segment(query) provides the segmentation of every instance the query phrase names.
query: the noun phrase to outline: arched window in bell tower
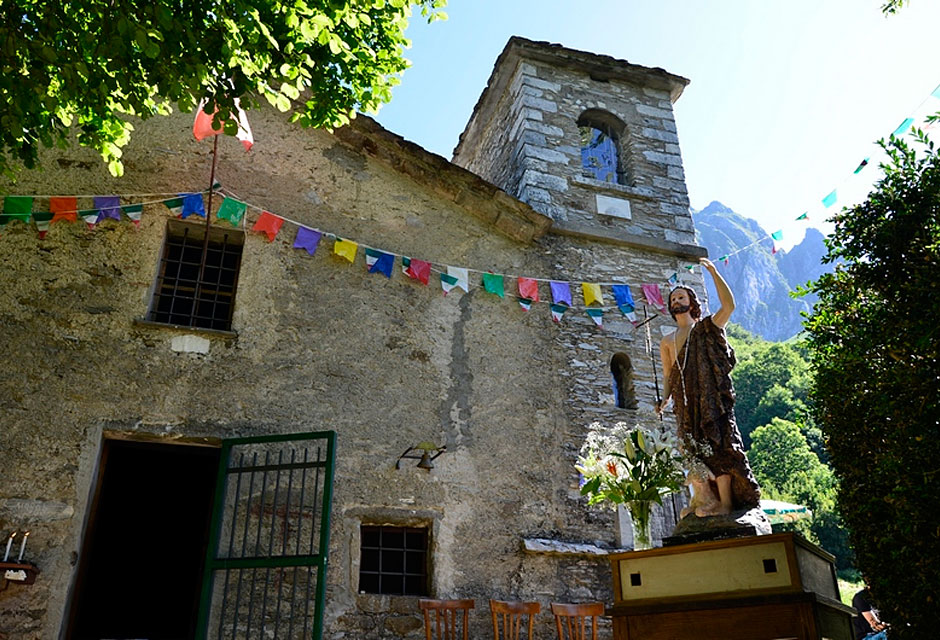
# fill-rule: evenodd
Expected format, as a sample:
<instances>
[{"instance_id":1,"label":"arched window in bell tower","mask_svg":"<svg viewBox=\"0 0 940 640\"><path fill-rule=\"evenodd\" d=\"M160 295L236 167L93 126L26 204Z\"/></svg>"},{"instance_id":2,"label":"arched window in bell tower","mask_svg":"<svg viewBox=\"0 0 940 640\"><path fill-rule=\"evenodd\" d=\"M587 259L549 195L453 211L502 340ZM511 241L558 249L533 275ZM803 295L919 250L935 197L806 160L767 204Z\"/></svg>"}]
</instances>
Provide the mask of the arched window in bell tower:
<instances>
[{"instance_id":1,"label":"arched window in bell tower","mask_svg":"<svg viewBox=\"0 0 940 640\"><path fill-rule=\"evenodd\" d=\"M628 355L619 351L612 356L610 363L610 367L612 378L616 407L626 409L636 409L638 405L636 395L634 384L632 363Z\"/></svg>"},{"instance_id":2,"label":"arched window in bell tower","mask_svg":"<svg viewBox=\"0 0 940 640\"><path fill-rule=\"evenodd\" d=\"M580 116L577 123L579 132L583 176L599 181L620 184L629 184L622 141L626 126L615 116L607 112L595 109L589 109Z\"/></svg>"}]
</instances>

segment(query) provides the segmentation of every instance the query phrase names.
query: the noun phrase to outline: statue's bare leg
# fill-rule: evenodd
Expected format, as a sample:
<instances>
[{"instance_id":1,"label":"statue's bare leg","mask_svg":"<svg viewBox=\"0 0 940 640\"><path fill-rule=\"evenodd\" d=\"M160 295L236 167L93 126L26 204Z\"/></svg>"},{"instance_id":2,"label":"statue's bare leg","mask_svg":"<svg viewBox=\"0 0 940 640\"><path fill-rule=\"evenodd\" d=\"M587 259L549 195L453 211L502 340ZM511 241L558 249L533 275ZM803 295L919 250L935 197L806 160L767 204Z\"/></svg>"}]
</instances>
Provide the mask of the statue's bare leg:
<instances>
[{"instance_id":1,"label":"statue's bare leg","mask_svg":"<svg viewBox=\"0 0 940 640\"><path fill-rule=\"evenodd\" d=\"M725 515L730 514L733 508L732 479L731 474L724 474L714 478L718 489L718 496L719 500L711 504L696 510L696 514L700 516L721 515Z\"/></svg>"},{"instance_id":2,"label":"statue's bare leg","mask_svg":"<svg viewBox=\"0 0 940 640\"><path fill-rule=\"evenodd\" d=\"M692 490L692 498L688 507L682 510L680 517L684 518L688 514L693 512L700 517L708 515L720 506L720 504L711 487L710 479L711 475L708 471L702 472L690 471L687 481Z\"/></svg>"}]
</instances>

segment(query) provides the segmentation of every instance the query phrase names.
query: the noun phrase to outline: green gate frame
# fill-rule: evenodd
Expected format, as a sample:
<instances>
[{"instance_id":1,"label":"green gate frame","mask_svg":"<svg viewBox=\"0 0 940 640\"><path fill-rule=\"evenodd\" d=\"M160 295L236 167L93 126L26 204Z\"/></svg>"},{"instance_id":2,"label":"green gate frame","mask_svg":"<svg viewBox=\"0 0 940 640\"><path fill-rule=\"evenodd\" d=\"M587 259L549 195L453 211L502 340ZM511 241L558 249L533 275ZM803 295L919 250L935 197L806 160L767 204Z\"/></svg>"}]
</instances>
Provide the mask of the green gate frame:
<instances>
[{"instance_id":1,"label":"green gate frame","mask_svg":"<svg viewBox=\"0 0 940 640\"><path fill-rule=\"evenodd\" d=\"M205 640L208 636L208 627L214 576L216 571L228 569L248 569L317 566L314 602L314 618L312 628L312 640L322 640L326 587L325 578L327 570L335 457L336 434L333 430L303 433L224 439L222 443L210 529L210 535L204 568L199 610L196 629L196 640ZM280 557L228 558L218 558L227 482L229 476L232 448L241 445L312 440L325 440L327 447L326 458L319 466L325 467L322 496L319 546L317 555Z\"/></svg>"}]
</instances>

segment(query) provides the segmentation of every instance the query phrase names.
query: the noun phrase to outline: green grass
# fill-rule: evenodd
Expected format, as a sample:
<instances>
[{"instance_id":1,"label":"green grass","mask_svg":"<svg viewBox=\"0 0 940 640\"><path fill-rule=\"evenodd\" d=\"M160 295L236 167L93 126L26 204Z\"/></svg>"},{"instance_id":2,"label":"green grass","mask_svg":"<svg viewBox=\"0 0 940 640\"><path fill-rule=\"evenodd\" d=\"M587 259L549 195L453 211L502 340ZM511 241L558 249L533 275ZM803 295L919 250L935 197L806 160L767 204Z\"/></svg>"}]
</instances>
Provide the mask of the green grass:
<instances>
[{"instance_id":1,"label":"green grass","mask_svg":"<svg viewBox=\"0 0 940 640\"><path fill-rule=\"evenodd\" d=\"M856 577L854 581L845 579L842 577L838 577L838 584L842 602L847 605L851 606L854 595L863 588L864 584L860 577Z\"/></svg>"}]
</instances>

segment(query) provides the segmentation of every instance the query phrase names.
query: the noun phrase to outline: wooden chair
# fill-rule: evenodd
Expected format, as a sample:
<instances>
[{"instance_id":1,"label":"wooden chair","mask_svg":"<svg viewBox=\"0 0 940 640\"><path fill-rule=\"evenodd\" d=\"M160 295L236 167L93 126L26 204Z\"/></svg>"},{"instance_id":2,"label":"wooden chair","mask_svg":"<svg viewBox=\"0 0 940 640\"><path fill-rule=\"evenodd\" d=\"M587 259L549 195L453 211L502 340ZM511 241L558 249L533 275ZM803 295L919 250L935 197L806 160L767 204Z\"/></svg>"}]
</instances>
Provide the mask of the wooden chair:
<instances>
[{"instance_id":1,"label":"wooden chair","mask_svg":"<svg viewBox=\"0 0 940 640\"><path fill-rule=\"evenodd\" d=\"M494 640L519 640L520 624L523 616L527 616L527 633L524 637L528 640L532 640L533 636L534 615L540 612L542 606L537 602L500 601L491 599L490 604L493 626ZM502 624L503 631L500 635L500 620Z\"/></svg>"},{"instance_id":2,"label":"wooden chair","mask_svg":"<svg viewBox=\"0 0 940 640\"><path fill-rule=\"evenodd\" d=\"M426 640L432 640L432 627L431 612L434 611L434 626L437 640L458 640L457 629L457 618L461 616L462 640L468 640L469 636L468 618L469 610L475 607L474 599L451 600L419 599L419 606L424 616Z\"/></svg>"},{"instance_id":3,"label":"wooden chair","mask_svg":"<svg viewBox=\"0 0 940 640\"><path fill-rule=\"evenodd\" d=\"M587 618L591 618L591 640L597 640L598 626L597 617L605 614L605 608L603 603L570 604L552 603L551 610L555 617L556 626L559 640L566 640L563 631L567 628L567 640L587 640L586 627Z\"/></svg>"}]
</instances>

